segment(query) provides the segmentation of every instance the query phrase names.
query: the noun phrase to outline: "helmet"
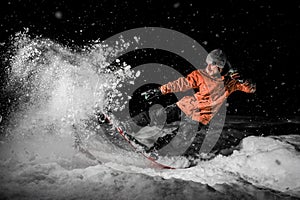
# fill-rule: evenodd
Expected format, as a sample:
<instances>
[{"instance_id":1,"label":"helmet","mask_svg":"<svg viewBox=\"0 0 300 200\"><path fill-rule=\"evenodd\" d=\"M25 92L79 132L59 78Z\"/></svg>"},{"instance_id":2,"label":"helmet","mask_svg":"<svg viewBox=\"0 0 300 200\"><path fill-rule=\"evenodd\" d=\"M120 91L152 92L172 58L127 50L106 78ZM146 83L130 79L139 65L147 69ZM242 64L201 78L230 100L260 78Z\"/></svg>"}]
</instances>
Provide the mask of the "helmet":
<instances>
[{"instance_id":1,"label":"helmet","mask_svg":"<svg viewBox=\"0 0 300 200\"><path fill-rule=\"evenodd\" d=\"M221 68L225 68L224 67L227 61L227 57L223 51L219 49L214 49L216 50L211 51L207 56L206 60L207 64L211 64L216 65Z\"/></svg>"}]
</instances>

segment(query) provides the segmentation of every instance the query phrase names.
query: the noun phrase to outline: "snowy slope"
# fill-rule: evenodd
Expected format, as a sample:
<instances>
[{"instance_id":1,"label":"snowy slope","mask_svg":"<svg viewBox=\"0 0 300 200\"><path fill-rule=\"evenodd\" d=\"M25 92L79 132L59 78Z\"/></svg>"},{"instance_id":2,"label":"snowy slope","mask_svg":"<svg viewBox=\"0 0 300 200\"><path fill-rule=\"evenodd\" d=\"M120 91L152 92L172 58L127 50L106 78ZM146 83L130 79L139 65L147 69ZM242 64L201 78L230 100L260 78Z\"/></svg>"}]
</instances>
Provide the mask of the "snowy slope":
<instances>
[{"instance_id":1,"label":"snowy slope","mask_svg":"<svg viewBox=\"0 0 300 200\"><path fill-rule=\"evenodd\" d=\"M241 151L236 151L229 157L218 156L210 161L203 162L196 166L188 169L166 170L151 168L143 158L132 152L116 152L112 153L98 152L103 158L104 164L99 164L75 150L68 144L67 140L59 144L55 141L49 139L45 142L29 141L23 141L18 145L9 145L3 142L1 146L1 196L15 199L26 198L69 198L80 199L84 197L106 199L150 199L179 198L192 199L199 196L199 191L204 199L223 199L224 192L229 199L244 196L250 199L262 195L259 197L273 197L280 195L277 191L294 196L300 197L300 158L299 154L292 145L271 138L257 137L248 137L243 140ZM56 143L56 150L46 148L51 146L51 141ZM298 139L298 135L293 137Z\"/></svg>"}]
</instances>

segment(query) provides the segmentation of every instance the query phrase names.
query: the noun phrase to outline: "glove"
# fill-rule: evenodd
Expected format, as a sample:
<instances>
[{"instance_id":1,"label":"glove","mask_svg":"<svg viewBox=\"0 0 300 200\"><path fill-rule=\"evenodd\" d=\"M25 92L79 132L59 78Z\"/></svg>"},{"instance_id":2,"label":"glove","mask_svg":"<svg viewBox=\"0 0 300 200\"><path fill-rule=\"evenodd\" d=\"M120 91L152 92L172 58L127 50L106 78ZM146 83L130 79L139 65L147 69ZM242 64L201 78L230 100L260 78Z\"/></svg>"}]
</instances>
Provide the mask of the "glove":
<instances>
[{"instance_id":1,"label":"glove","mask_svg":"<svg viewBox=\"0 0 300 200\"><path fill-rule=\"evenodd\" d=\"M253 80L247 80L244 82L244 86L245 85L250 88L249 91L251 93L255 93L256 89L256 84L251 81Z\"/></svg>"},{"instance_id":2,"label":"glove","mask_svg":"<svg viewBox=\"0 0 300 200\"><path fill-rule=\"evenodd\" d=\"M155 88L153 89L149 89L148 91L141 93L141 97L142 96L146 99L144 100L148 100L162 95L162 93L160 89L159 88Z\"/></svg>"}]
</instances>

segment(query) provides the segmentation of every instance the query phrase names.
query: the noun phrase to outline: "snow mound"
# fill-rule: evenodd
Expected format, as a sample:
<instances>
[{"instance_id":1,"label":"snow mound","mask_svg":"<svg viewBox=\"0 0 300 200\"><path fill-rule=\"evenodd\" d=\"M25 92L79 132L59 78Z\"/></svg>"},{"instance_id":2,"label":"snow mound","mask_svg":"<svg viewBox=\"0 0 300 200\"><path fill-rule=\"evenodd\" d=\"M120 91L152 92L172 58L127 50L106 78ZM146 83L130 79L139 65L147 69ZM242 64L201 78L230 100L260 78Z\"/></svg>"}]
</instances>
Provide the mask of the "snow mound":
<instances>
[{"instance_id":1,"label":"snow mound","mask_svg":"<svg viewBox=\"0 0 300 200\"><path fill-rule=\"evenodd\" d=\"M256 137L252 136L244 139L241 144L243 148L239 151L235 151L232 156L225 158L220 157L215 159L214 162L224 163L224 169L237 174L247 181L255 185L285 192L294 191L300 193L300 153L296 151L295 147L287 143L268 137ZM289 137L292 139L300 138L299 136Z\"/></svg>"},{"instance_id":2,"label":"snow mound","mask_svg":"<svg viewBox=\"0 0 300 200\"><path fill-rule=\"evenodd\" d=\"M200 182L212 186L225 183L238 184L242 182L246 182L258 187L271 189L300 197L300 154L293 145L270 137L261 137L251 136L243 139L241 143L241 148L239 151L235 150L233 154L227 157L219 155L212 160L199 163L197 166L187 169L170 170L157 173L157 172L149 173L147 174L159 175L167 179L172 178L176 178L189 181ZM300 136L288 136L292 140L299 140Z\"/></svg>"}]
</instances>

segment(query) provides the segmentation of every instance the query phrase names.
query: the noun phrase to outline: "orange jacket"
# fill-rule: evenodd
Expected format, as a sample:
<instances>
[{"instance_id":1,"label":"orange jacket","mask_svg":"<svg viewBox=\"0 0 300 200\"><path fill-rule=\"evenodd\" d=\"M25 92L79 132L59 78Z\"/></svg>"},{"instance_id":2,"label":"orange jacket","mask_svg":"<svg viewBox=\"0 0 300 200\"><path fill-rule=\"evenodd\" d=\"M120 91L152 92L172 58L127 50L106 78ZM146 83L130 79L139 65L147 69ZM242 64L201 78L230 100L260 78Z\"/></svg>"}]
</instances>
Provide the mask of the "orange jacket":
<instances>
[{"instance_id":1,"label":"orange jacket","mask_svg":"<svg viewBox=\"0 0 300 200\"><path fill-rule=\"evenodd\" d=\"M194 88L198 88L200 90L192 96L186 96L184 97L176 103L181 110L188 116L192 118L193 120L198 121L205 125L209 123L212 118L218 111L224 102L227 97L233 92L239 90L248 93L254 92L255 88L248 82L241 83L237 80L228 75L223 76L218 78L213 77L208 74L203 70L195 70L186 77L182 77L172 82L170 82L160 87L161 92L164 94L177 92L184 91Z\"/></svg>"}]
</instances>

